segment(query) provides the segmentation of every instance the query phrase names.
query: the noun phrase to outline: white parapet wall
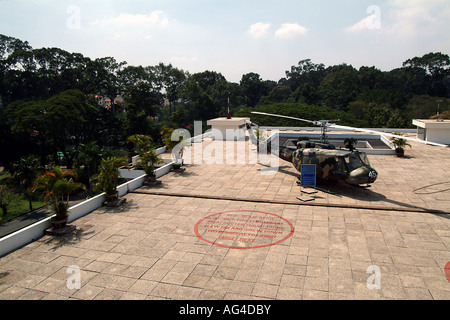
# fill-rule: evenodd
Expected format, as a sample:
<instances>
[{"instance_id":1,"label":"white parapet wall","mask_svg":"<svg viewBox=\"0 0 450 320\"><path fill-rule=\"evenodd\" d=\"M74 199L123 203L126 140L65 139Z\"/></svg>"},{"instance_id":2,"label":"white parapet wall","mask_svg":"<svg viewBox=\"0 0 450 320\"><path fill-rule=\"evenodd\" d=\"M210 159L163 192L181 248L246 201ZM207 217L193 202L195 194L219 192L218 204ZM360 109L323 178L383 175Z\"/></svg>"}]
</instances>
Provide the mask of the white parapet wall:
<instances>
[{"instance_id":1,"label":"white parapet wall","mask_svg":"<svg viewBox=\"0 0 450 320\"><path fill-rule=\"evenodd\" d=\"M362 142L365 140L373 140L371 139L379 140L385 144L387 148L379 149L375 149L368 143L366 148L359 148L357 149L368 154L375 155L395 155L395 149L390 141L386 137L382 135L370 134L355 134L350 132L348 133L329 133L327 138L332 139L343 140L350 137L356 138L358 141ZM286 138L307 137L311 139L319 140L322 134L316 133L305 132L301 133L297 132L279 132L278 129L271 128L274 132L268 137L267 142L278 144L279 138Z\"/></svg>"},{"instance_id":2,"label":"white parapet wall","mask_svg":"<svg viewBox=\"0 0 450 320\"><path fill-rule=\"evenodd\" d=\"M33 224L19 230L4 237L0 238L0 257L1 257L30 243L37 240L43 236L45 230L51 227L50 219L54 216L50 216ZM69 218L68 222L71 223L92 212L101 207L106 199L105 193L103 193L69 208ZM135 190L141 187L146 179L146 175L141 170L134 170L139 172L139 176L117 187L120 197L124 196L130 191ZM158 178L170 172L173 164L169 164L155 170L156 177ZM134 171L125 169L125 171Z\"/></svg>"},{"instance_id":3,"label":"white parapet wall","mask_svg":"<svg viewBox=\"0 0 450 320\"><path fill-rule=\"evenodd\" d=\"M8 254L13 251L18 249L42 237L45 230L51 227L50 221L52 216L46 218L19 230L4 237L0 238L0 257ZM71 223L92 212L101 207L106 199L105 193L103 193L69 208L69 218L68 222ZM118 192L121 197L125 195L130 191L140 188L146 180L146 176L143 170L129 170L123 168L119 170L120 177L131 180L117 187ZM173 162L160 167L155 170L156 178L160 178L171 171ZM212 135L209 132L187 140L190 143L195 139L201 140ZM165 152L167 148L163 147L156 150L157 155ZM133 158L133 162L139 161L137 156Z\"/></svg>"}]
</instances>

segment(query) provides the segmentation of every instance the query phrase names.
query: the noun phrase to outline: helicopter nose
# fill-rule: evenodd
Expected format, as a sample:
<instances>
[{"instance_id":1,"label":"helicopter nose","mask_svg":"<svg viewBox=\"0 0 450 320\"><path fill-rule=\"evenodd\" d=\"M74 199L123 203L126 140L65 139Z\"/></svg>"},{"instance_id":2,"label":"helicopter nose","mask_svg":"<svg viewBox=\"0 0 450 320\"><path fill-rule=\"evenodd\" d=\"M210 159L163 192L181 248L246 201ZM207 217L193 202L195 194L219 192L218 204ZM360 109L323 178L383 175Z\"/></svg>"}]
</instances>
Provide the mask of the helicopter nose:
<instances>
[{"instance_id":1,"label":"helicopter nose","mask_svg":"<svg viewBox=\"0 0 450 320\"><path fill-rule=\"evenodd\" d=\"M351 172L347 181L351 184L359 185L362 184L367 184L375 182L376 179L378 174L377 171L372 168L368 166L363 166L356 169Z\"/></svg>"},{"instance_id":2,"label":"helicopter nose","mask_svg":"<svg viewBox=\"0 0 450 320\"><path fill-rule=\"evenodd\" d=\"M367 168L369 169L368 176L368 183L372 183L376 180L378 175L377 171L370 167Z\"/></svg>"}]
</instances>

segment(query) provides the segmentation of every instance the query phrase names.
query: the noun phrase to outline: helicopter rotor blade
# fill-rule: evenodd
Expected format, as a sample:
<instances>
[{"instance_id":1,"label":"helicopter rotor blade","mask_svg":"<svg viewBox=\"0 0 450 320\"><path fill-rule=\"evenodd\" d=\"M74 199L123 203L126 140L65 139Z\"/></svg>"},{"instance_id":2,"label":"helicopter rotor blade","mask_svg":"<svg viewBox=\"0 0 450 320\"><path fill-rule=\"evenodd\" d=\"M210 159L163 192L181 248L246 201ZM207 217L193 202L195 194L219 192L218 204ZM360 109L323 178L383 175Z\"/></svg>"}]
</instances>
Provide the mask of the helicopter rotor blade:
<instances>
[{"instance_id":1,"label":"helicopter rotor blade","mask_svg":"<svg viewBox=\"0 0 450 320\"><path fill-rule=\"evenodd\" d=\"M368 129L356 128L354 127L344 126L332 124L329 128L340 129L363 132L372 133L378 134L390 137L400 138L403 139L422 143L427 144L443 147L448 147L447 145L438 143L421 140L419 139L402 136L389 133L382 132Z\"/></svg>"},{"instance_id":2,"label":"helicopter rotor blade","mask_svg":"<svg viewBox=\"0 0 450 320\"><path fill-rule=\"evenodd\" d=\"M315 125L321 126L322 124L321 122L317 121L313 121L299 118L287 116L281 115L273 114L262 112L254 112L256 111L250 113L256 114L270 116L283 118L295 120L311 123Z\"/></svg>"},{"instance_id":3,"label":"helicopter rotor blade","mask_svg":"<svg viewBox=\"0 0 450 320\"><path fill-rule=\"evenodd\" d=\"M326 127L337 129L341 129L346 130L363 132L372 133L378 134L390 137L394 137L403 139L422 143L432 145L443 147L448 147L448 145L432 142L422 140L408 137L401 136L389 133L381 132L373 130L337 125L325 120L318 121L314 121L298 118L287 116L254 111L250 113L256 114L270 116L291 119L311 123L325 128Z\"/></svg>"}]
</instances>

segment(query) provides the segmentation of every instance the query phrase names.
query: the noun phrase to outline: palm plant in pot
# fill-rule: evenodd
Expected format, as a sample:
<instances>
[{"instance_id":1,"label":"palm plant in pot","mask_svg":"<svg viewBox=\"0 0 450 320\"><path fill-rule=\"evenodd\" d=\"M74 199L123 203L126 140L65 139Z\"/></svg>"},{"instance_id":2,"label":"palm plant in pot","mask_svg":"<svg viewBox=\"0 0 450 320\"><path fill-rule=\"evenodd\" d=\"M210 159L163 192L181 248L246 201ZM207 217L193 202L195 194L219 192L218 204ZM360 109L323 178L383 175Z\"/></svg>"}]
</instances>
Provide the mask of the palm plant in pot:
<instances>
[{"instance_id":1,"label":"palm plant in pot","mask_svg":"<svg viewBox=\"0 0 450 320\"><path fill-rule=\"evenodd\" d=\"M166 149L166 151L171 152L173 161L172 170L177 172L184 171L184 168L180 168L183 164L183 159L182 159L184 151L185 143L183 140L184 138L182 134L182 131L173 129L174 128L165 127L161 133Z\"/></svg>"},{"instance_id":2,"label":"palm plant in pot","mask_svg":"<svg viewBox=\"0 0 450 320\"><path fill-rule=\"evenodd\" d=\"M411 145L406 141L408 140L397 137L393 137L392 136L391 141L395 148L395 150L397 157L403 157L404 155L406 145L407 146L411 147ZM395 135L401 136L404 134L402 133L396 132Z\"/></svg>"},{"instance_id":3,"label":"palm plant in pot","mask_svg":"<svg viewBox=\"0 0 450 320\"><path fill-rule=\"evenodd\" d=\"M50 170L47 170L36 178L30 191L42 190L44 194L45 200L55 215L51 220L54 229L62 229L66 227L68 218L69 198L70 194L80 189L85 189L85 185L74 182L75 174L72 170L63 170L57 166Z\"/></svg>"},{"instance_id":4,"label":"palm plant in pot","mask_svg":"<svg viewBox=\"0 0 450 320\"><path fill-rule=\"evenodd\" d=\"M158 156L155 151L155 149L148 149L147 151L143 152L140 156L140 160L138 163L138 165L142 166L147 176L147 181L144 183L148 185L152 185L161 184L159 183L161 182L156 180L155 170L157 163L158 165L161 161L161 160Z\"/></svg>"},{"instance_id":5,"label":"palm plant in pot","mask_svg":"<svg viewBox=\"0 0 450 320\"><path fill-rule=\"evenodd\" d=\"M346 138L344 141L345 148L350 149L348 150L353 151L355 148L358 142L358 140L354 138Z\"/></svg>"},{"instance_id":6,"label":"palm plant in pot","mask_svg":"<svg viewBox=\"0 0 450 320\"><path fill-rule=\"evenodd\" d=\"M124 166L128 168L128 164L125 157L107 157L109 158L102 159L99 168L99 173L92 178L93 185L94 191L100 191L105 192L106 196L106 206L118 206L126 201L125 197L119 200L119 195L117 189L119 178L119 168Z\"/></svg>"}]
</instances>

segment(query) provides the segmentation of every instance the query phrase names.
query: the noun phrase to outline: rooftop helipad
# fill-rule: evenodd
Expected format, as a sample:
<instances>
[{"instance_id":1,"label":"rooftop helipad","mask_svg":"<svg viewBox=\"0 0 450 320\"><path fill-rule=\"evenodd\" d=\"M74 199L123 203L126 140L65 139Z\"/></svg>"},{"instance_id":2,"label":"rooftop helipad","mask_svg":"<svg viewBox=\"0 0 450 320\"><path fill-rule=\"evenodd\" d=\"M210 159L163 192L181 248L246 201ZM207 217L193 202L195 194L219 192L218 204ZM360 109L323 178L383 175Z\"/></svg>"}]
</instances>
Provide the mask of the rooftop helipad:
<instances>
[{"instance_id":1,"label":"rooftop helipad","mask_svg":"<svg viewBox=\"0 0 450 320\"><path fill-rule=\"evenodd\" d=\"M354 187L344 184L323 187L312 201L302 202L296 198L302 193L297 183L298 174L291 164L280 160L276 168L247 155L244 162L232 161L224 154L222 164L214 161L187 164L184 172L172 172L160 178L162 185L156 188L143 187L126 195L127 203L119 209L101 208L75 221L77 229L73 234L63 237L45 236L26 246L0 258L0 299L243 299L450 299L450 283L445 268L450 259L450 149L428 146L413 142L404 159L389 155L370 155L369 160L379 173L378 180L368 189ZM201 152L213 155L218 150L215 146L232 143L206 139L199 144ZM244 151L253 148L246 141Z\"/></svg>"}]
</instances>

